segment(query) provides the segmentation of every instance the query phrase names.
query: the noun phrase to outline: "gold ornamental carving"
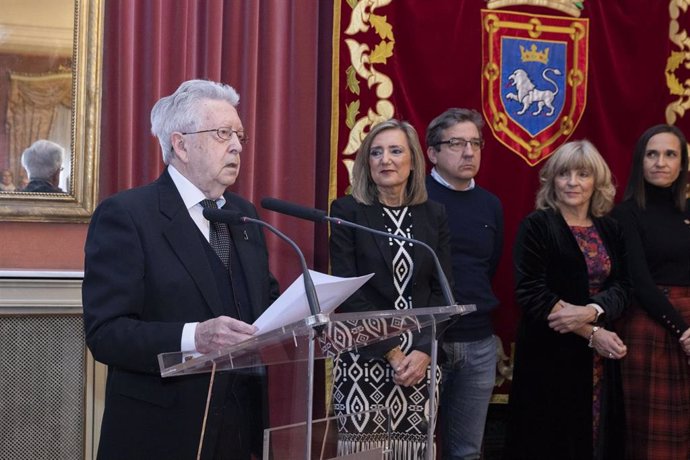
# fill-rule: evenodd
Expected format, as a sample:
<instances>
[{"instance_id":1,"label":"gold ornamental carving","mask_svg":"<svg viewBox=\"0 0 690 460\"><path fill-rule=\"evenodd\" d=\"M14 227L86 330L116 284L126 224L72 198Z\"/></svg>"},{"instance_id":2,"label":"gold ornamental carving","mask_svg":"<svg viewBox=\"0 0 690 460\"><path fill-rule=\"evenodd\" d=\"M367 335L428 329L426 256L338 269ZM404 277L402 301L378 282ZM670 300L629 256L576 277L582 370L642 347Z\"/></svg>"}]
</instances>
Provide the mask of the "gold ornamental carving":
<instances>
[{"instance_id":1,"label":"gold ornamental carving","mask_svg":"<svg viewBox=\"0 0 690 460\"><path fill-rule=\"evenodd\" d=\"M354 156L371 126L393 117L395 109L389 99L393 92L393 80L380 69L393 54L395 42L392 26L385 15L377 14L377 10L390 4L393 0L348 0L348 4L352 9L349 25L344 32L346 45L349 53L351 65L345 70L347 90L358 98L345 105L345 123L349 130L348 141L342 153L345 156ZM361 108L362 83L366 83L366 88L375 95L376 101L373 107ZM362 34L369 33L372 29L380 41L372 47L358 38ZM351 178L353 158L346 158L342 160Z\"/></svg>"},{"instance_id":2,"label":"gold ornamental carving","mask_svg":"<svg viewBox=\"0 0 690 460\"><path fill-rule=\"evenodd\" d=\"M681 14L687 14L688 6L690 5L690 1L686 0L671 0L669 6L669 13L670 17L669 28L669 40L680 49L671 52L667 59L665 74L667 86L670 94L678 98L668 105L665 112L666 122L669 124L674 124L678 118L682 118L690 107L690 79L681 80L677 75L677 71L682 68L686 69L690 68L690 39L688 35L688 31L681 29L679 21Z\"/></svg>"}]
</instances>

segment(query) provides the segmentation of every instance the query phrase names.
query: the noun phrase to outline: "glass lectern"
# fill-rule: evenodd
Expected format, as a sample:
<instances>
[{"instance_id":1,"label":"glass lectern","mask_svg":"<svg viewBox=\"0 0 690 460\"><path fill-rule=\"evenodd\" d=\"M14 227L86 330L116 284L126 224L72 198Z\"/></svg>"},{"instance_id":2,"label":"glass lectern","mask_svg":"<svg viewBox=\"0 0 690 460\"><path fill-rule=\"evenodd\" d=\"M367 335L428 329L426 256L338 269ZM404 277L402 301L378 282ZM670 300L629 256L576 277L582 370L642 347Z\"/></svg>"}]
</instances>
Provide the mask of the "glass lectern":
<instances>
[{"instance_id":1,"label":"glass lectern","mask_svg":"<svg viewBox=\"0 0 690 460\"><path fill-rule=\"evenodd\" d=\"M226 371L244 372L279 365L295 367L303 382L293 386L289 411L294 411L298 422L266 429L264 437L264 458L275 460L325 458L351 458L352 456L336 457L334 447L337 437L333 434L338 422L337 416L314 420L314 364L316 360L331 358L340 353L351 351L397 336L407 331L428 330L433 339L431 345L431 375L435 375L437 359L437 339L449 323L475 310L475 305L455 305L442 307L415 308L411 310L387 310L352 313L317 314L280 328L262 334L232 347L202 355L179 352L163 353L158 358L162 377L171 378L182 375ZM432 445L436 417L435 390L435 379L431 379L430 392L431 397L429 418L428 443ZM379 408L371 413L352 414L351 417L377 417L384 421L388 416L386 408ZM361 454L356 458L386 459L386 447ZM427 459L432 460L433 449L427 448Z\"/></svg>"}]
</instances>

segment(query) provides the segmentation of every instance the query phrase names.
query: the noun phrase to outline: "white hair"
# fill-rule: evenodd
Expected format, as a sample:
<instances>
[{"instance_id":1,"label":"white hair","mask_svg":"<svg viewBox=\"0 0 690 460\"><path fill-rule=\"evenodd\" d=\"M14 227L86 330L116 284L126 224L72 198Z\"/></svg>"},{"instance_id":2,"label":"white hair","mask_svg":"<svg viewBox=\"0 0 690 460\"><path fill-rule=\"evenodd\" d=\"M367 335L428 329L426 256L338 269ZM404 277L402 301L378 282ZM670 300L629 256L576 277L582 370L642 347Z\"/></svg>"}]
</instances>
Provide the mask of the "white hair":
<instances>
[{"instance_id":1,"label":"white hair","mask_svg":"<svg viewBox=\"0 0 690 460\"><path fill-rule=\"evenodd\" d=\"M43 179L49 179L61 169L65 151L63 147L53 142L46 140L37 140L21 154L21 164L27 170L30 181L38 178Z\"/></svg>"},{"instance_id":2,"label":"white hair","mask_svg":"<svg viewBox=\"0 0 690 460\"><path fill-rule=\"evenodd\" d=\"M199 107L201 101L210 99L227 101L235 108L239 102L239 95L234 88L226 84L205 80L189 80L182 83L172 95L162 97L153 107L151 113L151 131L158 139L161 147L164 163L168 165L173 155L171 139L172 133L176 131L185 132L194 131L198 129L197 123L200 118Z\"/></svg>"}]
</instances>

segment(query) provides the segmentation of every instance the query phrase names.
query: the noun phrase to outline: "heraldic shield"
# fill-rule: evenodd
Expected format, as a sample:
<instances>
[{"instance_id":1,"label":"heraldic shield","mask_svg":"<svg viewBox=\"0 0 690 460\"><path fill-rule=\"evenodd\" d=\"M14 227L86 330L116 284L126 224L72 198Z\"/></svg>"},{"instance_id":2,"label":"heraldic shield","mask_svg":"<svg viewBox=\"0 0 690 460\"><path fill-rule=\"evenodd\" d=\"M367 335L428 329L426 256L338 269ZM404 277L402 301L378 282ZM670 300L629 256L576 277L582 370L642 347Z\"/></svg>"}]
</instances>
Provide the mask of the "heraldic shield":
<instances>
[{"instance_id":1,"label":"heraldic shield","mask_svg":"<svg viewBox=\"0 0 690 460\"><path fill-rule=\"evenodd\" d=\"M500 142L523 158L530 166L534 166L546 158L571 136L582 117L586 103L588 50L588 20L564 17L546 16L482 9L483 48L482 102L484 114L494 135Z\"/></svg>"}]
</instances>

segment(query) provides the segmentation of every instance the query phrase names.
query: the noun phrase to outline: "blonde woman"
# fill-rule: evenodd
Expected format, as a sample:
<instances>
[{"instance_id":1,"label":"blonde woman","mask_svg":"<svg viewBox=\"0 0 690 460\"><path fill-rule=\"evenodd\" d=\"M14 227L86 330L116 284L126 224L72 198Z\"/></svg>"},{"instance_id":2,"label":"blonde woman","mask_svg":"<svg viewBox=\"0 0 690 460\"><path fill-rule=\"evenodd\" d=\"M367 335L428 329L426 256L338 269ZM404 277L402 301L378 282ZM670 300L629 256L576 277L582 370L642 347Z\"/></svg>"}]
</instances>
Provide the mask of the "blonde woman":
<instances>
[{"instance_id":1,"label":"blonde woman","mask_svg":"<svg viewBox=\"0 0 690 460\"><path fill-rule=\"evenodd\" d=\"M331 215L372 228L417 239L425 242L436 251L446 274L450 279L450 237L445 210L440 204L428 200L425 185L425 159L415 129L408 123L392 119L374 126L362 142L353 166L352 195L336 199L331 206ZM426 451L428 429L434 425L429 421L430 336L423 333L406 333L400 337L342 355L336 363L333 397L335 414L346 415L379 407L391 407L391 460L415 460L423 458ZM340 226L332 226L331 230L330 249L332 273L339 276L358 276L370 273L375 274L364 286L339 307L340 312L359 312L388 309L404 310L414 308L445 305L432 257L428 252L411 244ZM343 418L339 426L338 455L352 454L385 445L387 424L374 417L349 419ZM435 379L440 385L440 368Z\"/></svg>"},{"instance_id":2,"label":"blonde woman","mask_svg":"<svg viewBox=\"0 0 690 460\"><path fill-rule=\"evenodd\" d=\"M629 286L622 233L616 223L604 215L612 208L615 191L608 166L592 144L584 140L567 143L560 147L546 163L540 173L541 186L537 195L535 211L522 221L514 247L514 262L516 278L516 299L522 311L516 342L514 377L510 397L510 415L505 457L513 459L574 459L619 458L623 424L611 420L620 416L621 401L617 361L626 355L627 348L611 327L611 322L621 315L629 300Z\"/></svg>"}]
</instances>

